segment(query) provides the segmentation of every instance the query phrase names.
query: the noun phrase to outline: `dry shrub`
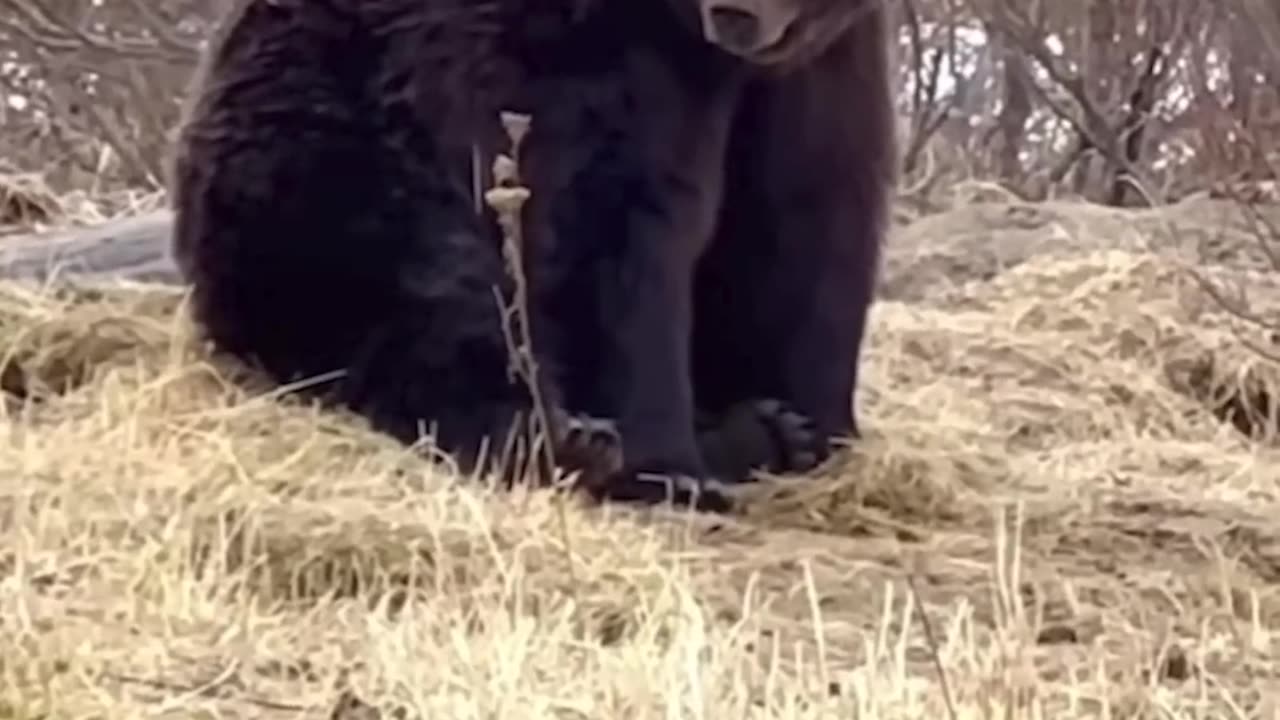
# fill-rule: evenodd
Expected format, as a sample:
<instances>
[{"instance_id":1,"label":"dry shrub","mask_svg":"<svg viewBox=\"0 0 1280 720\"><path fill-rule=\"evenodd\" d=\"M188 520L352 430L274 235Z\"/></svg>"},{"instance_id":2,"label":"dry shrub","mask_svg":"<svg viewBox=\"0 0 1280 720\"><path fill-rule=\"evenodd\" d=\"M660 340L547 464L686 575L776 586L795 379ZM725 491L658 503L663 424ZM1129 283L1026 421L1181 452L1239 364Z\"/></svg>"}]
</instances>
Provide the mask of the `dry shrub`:
<instances>
[{"instance_id":1,"label":"dry shrub","mask_svg":"<svg viewBox=\"0 0 1280 720\"><path fill-rule=\"evenodd\" d=\"M0 173L0 234L12 229L25 228L49 222L53 218L63 214L60 200L36 175Z\"/></svg>"}]
</instances>

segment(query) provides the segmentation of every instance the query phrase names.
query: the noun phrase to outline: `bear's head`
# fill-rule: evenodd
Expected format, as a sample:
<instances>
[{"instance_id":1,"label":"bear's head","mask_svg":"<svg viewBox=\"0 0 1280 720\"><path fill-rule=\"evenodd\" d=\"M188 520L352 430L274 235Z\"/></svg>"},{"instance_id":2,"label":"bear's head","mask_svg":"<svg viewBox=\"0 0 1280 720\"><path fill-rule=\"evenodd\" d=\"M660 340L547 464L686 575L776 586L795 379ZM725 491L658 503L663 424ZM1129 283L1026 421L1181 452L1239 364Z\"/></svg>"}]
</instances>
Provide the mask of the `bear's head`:
<instances>
[{"instance_id":1,"label":"bear's head","mask_svg":"<svg viewBox=\"0 0 1280 720\"><path fill-rule=\"evenodd\" d=\"M696 6L698 29L705 39L729 53L754 64L765 66L781 66L804 61L822 53L855 22L866 20L875 21L874 15L883 0L675 0L684 15L692 20L691 4Z\"/></svg>"}]
</instances>

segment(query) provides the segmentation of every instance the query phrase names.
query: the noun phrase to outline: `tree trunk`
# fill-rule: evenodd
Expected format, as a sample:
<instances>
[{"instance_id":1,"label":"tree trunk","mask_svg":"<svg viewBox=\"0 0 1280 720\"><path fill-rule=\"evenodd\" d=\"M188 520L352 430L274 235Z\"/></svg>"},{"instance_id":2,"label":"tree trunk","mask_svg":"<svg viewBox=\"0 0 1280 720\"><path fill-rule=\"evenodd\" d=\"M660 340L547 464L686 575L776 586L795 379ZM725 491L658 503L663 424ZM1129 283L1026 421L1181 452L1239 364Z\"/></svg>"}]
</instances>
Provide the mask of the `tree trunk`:
<instances>
[{"instance_id":1,"label":"tree trunk","mask_svg":"<svg viewBox=\"0 0 1280 720\"><path fill-rule=\"evenodd\" d=\"M118 279L169 284L183 284L183 279L170 251L172 215L167 209L93 226L40 234L0 237L0 279L43 282L60 277L81 280L103 280Z\"/></svg>"}]
</instances>

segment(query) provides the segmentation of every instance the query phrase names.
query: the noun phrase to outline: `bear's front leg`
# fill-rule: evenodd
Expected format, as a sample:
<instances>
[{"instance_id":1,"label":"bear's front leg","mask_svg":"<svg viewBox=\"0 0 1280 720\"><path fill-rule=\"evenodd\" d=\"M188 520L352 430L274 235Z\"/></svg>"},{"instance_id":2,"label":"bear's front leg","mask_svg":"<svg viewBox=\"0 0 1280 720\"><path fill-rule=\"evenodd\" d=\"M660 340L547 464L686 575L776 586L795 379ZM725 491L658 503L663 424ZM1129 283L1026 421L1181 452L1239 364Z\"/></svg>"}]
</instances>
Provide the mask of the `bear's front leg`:
<instances>
[{"instance_id":1,"label":"bear's front leg","mask_svg":"<svg viewBox=\"0 0 1280 720\"><path fill-rule=\"evenodd\" d=\"M724 500L714 491L696 439L690 358L694 268L711 237L721 197L723 160L737 88L732 78L716 77L711 63L693 63L638 50L626 63L630 111L623 154L627 158L626 199L613 281L602 283L603 299L614 321L612 355L602 374L611 387L626 468L602 493L616 499L687 502L709 509L723 508Z\"/></svg>"},{"instance_id":2,"label":"bear's front leg","mask_svg":"<svg viewBox=\"0 0 1280 720\"><path fill-rule=\"evenodd\" d=\"M875 15L855 24L847 34L804 71L754 87L748 112L753 116L756 153L751 172L762 192L741 196L748 204L771 209L763 222L745 213L739 220L770 231L757 235L758 246L767 243L778 249L759 283L770 291L785 322L773 337L760 336L780 349L778 368L782 399L813 420L821 434L832 439L858 437L859 429L854 410L862 345L877 278L881 251L889 223L889 200L896 180L897 160L892 93L882 19ZM831 98L840 97L845 87L858 104L831 106Z\"/></svg>"},{"instance_id":3,"label":"bear's front leg","mask_svg":"<svg viewBox=\"0 0 1280 720\"><path fill-rule=\"evenodd\" d=\"M854 408L862 345L888 219L888 203L896 175L896 143L886 47L877 16L857 24L816 60L787 74L758 77L743 94L730 145L724 204L716 239L702 261L697 286L695 364L700 403L716 411L758 398L775 398L812 422L814 444L824 446L859 434Z\"/></svg>"}]
</instances>

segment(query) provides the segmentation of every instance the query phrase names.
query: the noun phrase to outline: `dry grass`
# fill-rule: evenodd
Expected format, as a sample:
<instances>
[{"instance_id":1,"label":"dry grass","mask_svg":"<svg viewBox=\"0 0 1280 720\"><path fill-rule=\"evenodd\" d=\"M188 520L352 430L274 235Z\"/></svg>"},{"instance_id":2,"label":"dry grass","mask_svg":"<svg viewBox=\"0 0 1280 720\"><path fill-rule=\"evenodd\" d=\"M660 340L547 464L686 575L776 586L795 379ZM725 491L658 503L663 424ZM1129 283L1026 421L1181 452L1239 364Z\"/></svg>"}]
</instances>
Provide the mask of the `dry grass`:
<instances>
[{"instance_id":1,"label":"dry grass","mask_svg":"<svg viewBox=\"0 0 1280 720\"><path fill-rule=\"evenodd\" d=\"M919 605L929 619L957 717L1277 717L1280 694L1280 451L1266 434L1254 443L1215 408L1253 406L1280 374L1249 352L1168 252L1097 249L1083 238L1101 226L1083 220L1052 231L1081 245L952 289L958 304L886 301L876 307L860 411L869 436L813 480L782 479L760 486L740 517L709 518L568 503L568 548L551 492L495 493L417 458L345 416L271 398L193 340L176 291L139 287L61 296L0 285L0 338L7 389L28 394L0 422L0 718L366 716L351 698L414 718L949 717ZM938 227L1005 237L999 225L965 228L960 214ZM1277 280L1262 274L1252 287L1280 298ZM1152 231L1135 220L1123 232Z\"/></svg>"},{"instance_id":2,"label":"dry grass","mask_svg":"<svg viewBox=\"0 0 1280 720\"><path fill-rule=\"evenodd\" d=\"M93 188L58 195L39 173L14 172L0 155L0 239L8 235L33 232L51 228L90 224L157 208L164 203L163 193L128 189L115 189L104 191Z\"/></svg>"}]
</instances>

